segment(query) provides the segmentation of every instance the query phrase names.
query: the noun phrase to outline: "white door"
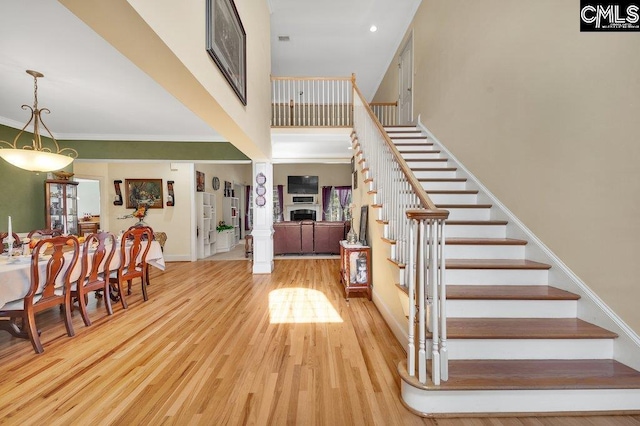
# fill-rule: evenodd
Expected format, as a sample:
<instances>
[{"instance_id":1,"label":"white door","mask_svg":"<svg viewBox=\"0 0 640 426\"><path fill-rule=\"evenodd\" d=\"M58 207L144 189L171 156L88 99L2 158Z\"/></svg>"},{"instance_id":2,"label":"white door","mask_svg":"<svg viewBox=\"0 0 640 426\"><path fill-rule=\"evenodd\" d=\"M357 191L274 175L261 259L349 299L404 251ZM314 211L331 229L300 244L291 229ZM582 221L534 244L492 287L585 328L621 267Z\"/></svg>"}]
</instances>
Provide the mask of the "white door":
<instances>
[{"instance_id":1,"label":"white door","mask_svg":"<svg viewBox=\"0 0 640 426\"><path fill-rule=\"evenodd\" d=\"M398 120L398 124L413 124L413 113L412 109L413 103L412 91L413 81L412 52L412 36L406 43L400 53L398 67L399 65L399 74Z\"/></svg>"}]
</instances>

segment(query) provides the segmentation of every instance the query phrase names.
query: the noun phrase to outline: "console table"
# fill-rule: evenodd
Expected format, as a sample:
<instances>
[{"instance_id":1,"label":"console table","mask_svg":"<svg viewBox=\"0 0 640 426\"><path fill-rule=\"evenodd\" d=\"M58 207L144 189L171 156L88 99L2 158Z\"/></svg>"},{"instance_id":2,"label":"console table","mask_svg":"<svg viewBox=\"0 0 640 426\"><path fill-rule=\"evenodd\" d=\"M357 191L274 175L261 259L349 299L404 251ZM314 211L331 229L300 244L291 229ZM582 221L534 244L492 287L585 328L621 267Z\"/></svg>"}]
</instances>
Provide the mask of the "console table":
<instances>
[{"instance_id":1,"label":"console table","mask_svg":"<svg viewBox=\"0 0 640 426\"><path fill-rule=\"evenodd\" d=\"M371 247L358 244L348 244L344 239L340 243L340 278L345 290L345 297L348 301L350 293L366 293L370 301L371 299Z\"/></svg>"}]
</instances>

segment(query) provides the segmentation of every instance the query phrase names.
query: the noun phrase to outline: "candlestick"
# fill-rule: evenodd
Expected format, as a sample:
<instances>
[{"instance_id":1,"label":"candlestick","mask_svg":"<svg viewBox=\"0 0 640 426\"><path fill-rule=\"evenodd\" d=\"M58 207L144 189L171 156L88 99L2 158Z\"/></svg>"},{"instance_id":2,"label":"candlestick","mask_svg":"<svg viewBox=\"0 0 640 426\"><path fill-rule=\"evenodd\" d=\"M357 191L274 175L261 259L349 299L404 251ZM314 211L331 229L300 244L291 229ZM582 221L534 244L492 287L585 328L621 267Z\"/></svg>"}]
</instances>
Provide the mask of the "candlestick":
<instances>
[{"instance_id":1,"label":"candlestick","mask_svg":"<svg viewBox=\"0 0 640 426\"><path fill-rule=\"evenodd\" d=\"M7 238L8 244L8 257L12 256L13 246L14 241L13 237L12 228L12 220L10 215L8 218L8 240Z\"/></svg>"}]
</instances>

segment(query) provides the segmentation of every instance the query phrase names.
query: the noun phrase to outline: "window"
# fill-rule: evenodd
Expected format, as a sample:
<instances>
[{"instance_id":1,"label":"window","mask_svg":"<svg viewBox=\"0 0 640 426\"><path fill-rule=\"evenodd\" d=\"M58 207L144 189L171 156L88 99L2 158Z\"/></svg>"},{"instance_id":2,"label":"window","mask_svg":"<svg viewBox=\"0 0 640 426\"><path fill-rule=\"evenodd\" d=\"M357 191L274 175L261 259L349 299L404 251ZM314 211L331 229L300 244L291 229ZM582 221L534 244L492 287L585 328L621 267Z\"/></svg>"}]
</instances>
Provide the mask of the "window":
<instances>
[{"instance_id":1,"label":"window","mask_svg":"<svg viewBox=\"0 0 640 426\"><path fill-rule=\"evenodd\" d=\"M326 212L326 220L333 221L350 220L350 212L348 207L352 199L351 187L334 187L331 191L328 208ZM341 197L343 201L341 205Z\"/></svg>"}]
</instances>

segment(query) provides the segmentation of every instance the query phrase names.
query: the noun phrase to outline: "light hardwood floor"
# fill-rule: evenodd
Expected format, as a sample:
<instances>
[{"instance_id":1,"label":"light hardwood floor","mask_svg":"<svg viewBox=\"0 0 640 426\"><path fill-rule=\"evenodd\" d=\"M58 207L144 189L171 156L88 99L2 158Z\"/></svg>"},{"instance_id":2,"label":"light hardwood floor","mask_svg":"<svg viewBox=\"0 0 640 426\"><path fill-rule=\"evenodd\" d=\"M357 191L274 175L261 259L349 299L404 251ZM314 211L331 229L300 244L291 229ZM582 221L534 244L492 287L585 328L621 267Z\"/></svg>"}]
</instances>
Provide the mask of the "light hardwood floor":
<instances>
[{"instance_id":1,"label":"light hardwood floor","mask_svg":"<svg viewBox=\"0 0 640 426\"><path fill-rule=\"evenodd\" d=\"M102 303L91 296L90 313L94 325L85 328L78 312L74 313L75 338L67 338L59 311L55 308L37 317L45 352L36 356L29 342L0 333L0 423L25 425L172 424L234 425L239 424L312 425L640 425L640 416L545 417L436 419L422 419L404 408L399 397L399 379L396 368L404 353L371 301L361 298L344 299L338 279L339 260L280 260L272 275L252 275L249 261L169 263L164 273L153 269L148 303L142 302L137 280L126 312L114 304L114 316L107 317Z\"/></svg>"}]
</instances>

